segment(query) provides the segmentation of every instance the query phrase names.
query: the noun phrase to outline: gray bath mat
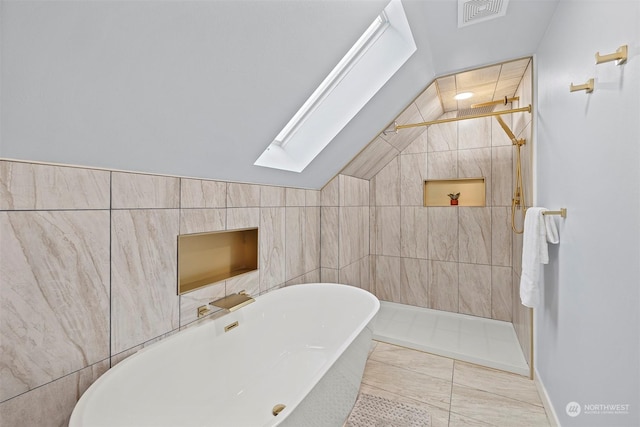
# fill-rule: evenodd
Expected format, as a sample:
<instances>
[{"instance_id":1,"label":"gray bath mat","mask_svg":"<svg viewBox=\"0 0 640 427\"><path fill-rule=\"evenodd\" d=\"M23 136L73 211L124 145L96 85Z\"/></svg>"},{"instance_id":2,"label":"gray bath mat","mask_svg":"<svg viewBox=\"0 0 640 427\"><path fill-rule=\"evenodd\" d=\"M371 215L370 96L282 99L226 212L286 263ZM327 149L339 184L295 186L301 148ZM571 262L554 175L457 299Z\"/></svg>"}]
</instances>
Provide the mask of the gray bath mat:
<instances>
[{"instance_id":1,"label":"gray bath mat","mask_svg":"<svg viewBox=\"0 0 640 427\"><path fill-rule=\"evenodd\" d=\"M402 403L389 400L384 398L363 393L361 393L358 398L350 415L344 427L430 427L430 415L426 411Z\"/></svg>"}]
</instances>

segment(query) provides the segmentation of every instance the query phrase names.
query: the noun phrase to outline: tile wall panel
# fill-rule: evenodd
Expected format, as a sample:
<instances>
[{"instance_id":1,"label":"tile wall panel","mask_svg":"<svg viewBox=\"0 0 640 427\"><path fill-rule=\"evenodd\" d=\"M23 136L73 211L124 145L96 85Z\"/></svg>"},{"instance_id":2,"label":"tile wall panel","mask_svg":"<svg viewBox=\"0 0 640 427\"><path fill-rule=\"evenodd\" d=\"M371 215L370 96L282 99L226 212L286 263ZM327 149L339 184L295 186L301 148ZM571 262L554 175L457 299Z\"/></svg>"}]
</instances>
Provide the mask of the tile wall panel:
<instances>
[{"instance_id":1,"label":"tile wall panel","mask_svg":"<svg viewBox=\"0 0 640 427\"><path fill-rule=\"evenodd\" d=\"M226 229L226 218L227 214L226 209L182 209L180 212L180 234L186 234L219 231Z\"/></svg>"},{"instance_id":2,"label":"tile wall panel","mask_svg":"<svg viewBox=\"0 0 640 427\"><path fill-rule=\"evenodd\" d=\"M321 268L321 281L327 283L339 283L339 271L338 269L328 268Z\"/></svg>"},{"instance_id":3,"label":"tile wall panel","mask_svg":"<svg viewBox=\"0 0 640 427\"><path fill-rule=\"evenodd\" d=\"M110 209L110 172L69 167L62 167L47 165L5 161L0 161L0 210L11 210Z\"/></svg>"},{"instance_id":4,"label":"tile wall panel","mask_svg":"<svg viewBox=\"0 0 640 427\"><path fill-rule=\"evenodd\" d=\"M112 299L111 303L112 317L112 351L120 352L179 327L179 302L177 294L177 243L179 210L125 210L112 212L112 236L111 253Z\"/></svg>"},{"instance_id":5,"label":"tile wall panel","mask_svg":"<svg viewBox=\"0 0 640 427\"><path fill-rule=\"evenodd\" d=\"M357 261L344 267L339 270L339 283L358 287L362 287L360 266L360 262Z\"/></svg>"},{"instance_id":6,"label":"tile wall panel","mask_svg":"<svg viewBox=\"0 0 640 427\"><path fill-rule=\"evenodd\" d=\"M225 291L226 295L237 293L244 291L250 295L257 296L263 293L260 284L260 272L256 270L233 277L225 281ZM269 290L270 289L266 289L265 292Z\"/></svg>"},{"instance_id":7,"label":"tile wall panel","mask_svg":"<svg viewBox=\"0 0 640 427\"><path fill-rule=\"evenodd\" d=\"M491 206L492 194L492 178L491 173L492 169L491 158L491 148L480 148L476 149L460 150L458 153L458 178L472 178L485 177L485 206Z\"/></svg>"},{"instance_id":8,"label":"tile wall panel","mask_svg":"<svg viewBox=\"0 0 640 427\"><path fill-rule=\"evenodd\" d=\"M259 259L260 281L260 290L264 291L285 282L285 239L286 227L285 208L262 208L260 214L259 241Z\"/></svg>"},{"instance_id":9,"label":"tile wall panel","mask_svg":"<svg viewBox=\"0 0 640 427\"><path fill-rule=\"evenodd\" d=\"M401 208L398 206L394 207L376 207L374 231L376 242L375 254L379 255L396 256L400 256L401 250L401 225L400 216Z\"/></svg>"},{"instance_id":10,"label":"tile wall panel","mask_svg":"<svg viewBox=\"0 0 640 427\"><path fill-rule=\"evenodd\" d=\"M421 307L430 307L429 292L429 261L425 259L401 258L400 272L401 276L400 285L401 285L400 298L400 303Z\"/></svg>"},{"instance_id":11,"label":"tile wall panel","mask_svg":"<svg viewBox=\"0 0 640 427\"><path fill-rule=\"evenodd\" d=\"M227 229L230 230L235 229L254 228L259 226L260 218L260 208L227 208L226 213Z\"/></svg>"},{"instance_id":12,"label":"tile wall panel","mask_svg":"<svg viewBox=\"0 0 640 427\"><path fill-rule=\"evenodd\" d=\"M424 153L416 154L404 154L399 156L400 162L400 204L403 206L423 206L424 202L423 192L424 182L427 178L427 155Z\"/></svg>"},{"instance_id":13,"label":"tile wall panel","mask_svg":"<svg viewBox=\"0 0 640 427\"><path fill-rule=\"evenodd\" d=\"M401 259L399 257L383 256L377 255L375 262L375 294L380 300L398 302L402 299L401 278L401 270L400 263Z\"/></svg>"},{"instance_id":14,"label":"tile wall panel","mask_svg":"<svg viewBox=\"0 0 640 427\"><path fill-rule=\"evenodd\" d=\"M177 329L165 334L161 335L145 342L139 345L119 353L112 354L110 361L112 367L121 362L127 358L133 355L137 352L142 349L150 346L179 332L179 330ZM189 327L190 325L197 324L197 322L189 324L184 327Z\"/></svg>"},{"instance_id":15,"label":"tile wall panel","mask_svg":"<svg viewBox=\"0 0 640 427\"><path fill-rule=\"evenodd\" d=\"M438 94L437 86L435 84L431 84L416 98L415 103L422 116L425 121L430 121L435 120L444 113Z\"/></svg>"},{"instance_id":16,"label":"tile wall panel","mask_svg":"<svg viewBox=\"0 0 640 427\"><path fill-rule=\"evenodd\" d=\"M339 199L340 201L340 206L369 206L369 182L364 180L345 175L339 175L340 195Z\"/></svg>"},{"instance_id":17,"label":"tile wall panel","mask_svg":"<svg viewBox=\"0 0 640 427\"><path fill-rule=\"evenodd\" d=\"M326 207L338 207L340 203L340 189L339 176L336 176L323 187L321 191L321 206Z\"/></svg>"},{"instance_id":18,"label":"tile wall panel","mask_svg":"<svg viewBox=\"0 0 640 427\"><path fill-rule=\"evenodd\" d=\"M307 207L303 209L304 222L303 239L303 249L302 253L303 269L304 273L306 273L320 268L321 232L320 228L321 224L320 217L320 207Z\"/></svg>"},{"instance_id":19,"label":"tile wall panel","mask_svg":"<svg viewBox=\"0 0 640 427\"><path fill-rule=\"evenodd\" d=\"M180 207L184 209L189 208L225 208L227 196L227 183L224 182L181 178Z\"/></svg>"},{"instance_id":20,"label":"tile wall panel","mask_svg":"<svg viewBox=\"0 0 640 427\"><path fill-rule=\"evenodd\" d=\"M512 242L511 215L511 209L508 207L493 207L491 210L492 219L491 217L491 264L495 266L503 266L512 267Z\"/></svg>"},{"instance_id":21,"label":"tile wall panel","mask_svg":"<svg viewBox=\"0 0 640 427\"><path fill-rule=\"evenodd\" d=\"M58 379L32 391L19 396L0 404L0 424L9 427L53 426L62 427L68 426L69 420L77 401L93 382L109 369L109 361L105 360L94 364L88 367Z\"/></svg>"},{"instance_id":22,"label":"tile wall panel","mask_svg":"<svg viewBox=\"0 0 640 427\"><path fill-rule=\"evenodd\" d=\"M428 126L428 143L429 151L450 151L458 149L458 129L457 122L451 122ZM450 112L442 115L438 118L440 119L456 117L456 112Z\"/></svg>"},{"instance_id":23,"label":"tile wall panel","mask_svg":"<svg viewBox=\"0 0 640 427\"><path fill-rule=\"evenodd\" d=\"M458 177L458 151L438 151L436 152L430 152L427 157L427 179L450 179Z\"/></svg>"},{"instance_id":24,"label":"tile wall panel","mask_svg":"<svg viewBox=\"0 0 640 427\"><path fill-rule=\"evenodd\" d=\"M408 146L400 154L412 154L425 153L429 151L428 142L428 137L429 131L424 132L418 137Z\"/></svg>"},{"instance_id":25,"label":"tile wall panel","mask_svg":"<svg viewBox=\"0 0 640 427\"><path fill-rule=\"evenodd\" d=\"M231 208L260 207L260 194L261 186L252 184L234 183L227 183L227 202L226 207Z\"/></svg>"},{"instance_id":26,"label":"tile wall panel","mask_svg":"<svg viewBox=\"0 0 640 427\"><path fill-rule=\"evenodd\" d=\"M321 267L336 269L340 266L338 264L339 252L339 207L321 207Z\"/></svg>"},{"instance_id":27,"label":"tile wall panel","mask_svg":"<svg viewBox=\"0 0 640 427\"><path fill-rule=\"evenodd\" d=\"M305 203L306 190L302 189L286 188L286 207L296 207L305 206L306 202Z\"/></svg>"},{"instance_id":28,"label":"tile wall panel","mask_svg":"<svg viewBox=\"0 0 640 427\"><path fill-rule=\"evenodd\" d=\"M341 207L339 213L339 219L340 223L339 228L339 268L346 266L359 259L369 254L369 207Z\"/></svg>"},{"instance_id":29,"label":"tile wall panel","mask_svg":"<svg viewBox=\"0 0 640 427\"><path fill-rule=\"evenodd\" d=\"M321 206L321 192L317 190L305 190L305 206L310 207L314 207Z\"/></svg>"},{"instance_id":30,"label":"tile wall panel","mask_svg":"<svg viewBox=\"0 0 640 427\"><path fill-rule=\"evenodd\" d=\"M376 206L396 206L400 205L400 158L398 157L386 165L375 177L375 182L374 197Z\"/></svg>"},{"instance_id":31,"label":"tile wall panel","mask_svg":"<svg viewBox=\"0 0 640 427\"><path fill-rule=\"evenodd\" d=\"M426 127L419 126L421 127L416 127L399 130L398 132L391 132L386 135L382 134L379 136L400 151L404 150L411 142L427 130ZM424 122L424 120L416 104L412 103L400 114L396 120L397 124L412 124Z\"/></svg>"},{"instance_id":32,"label":"tile wall panel","mask_svg":"<svg viewBox=\"0 0 640 427\"><path fill-rule=\"evenodd\" d=\"M493 147L491 153L491 204L493 206L511 206L512 196L513 194L512 189L514 177L512 164L515 148L511 146Z\"/></svg>"},{"instance_id":33,"label":"tile wall panel","mask_svg":"<svg viewBox=\"0 0 640 427\"><path fill-rule=\"evenodd\" d=\"M446 207L429 207L428 210L428 227L429 231L427 244L429 259L444 261L458 261L458 209Z\"/></svg>"},{"instance_id":34,"label":"tile wall panel","mask_svg":"<svg viewBox=\"0 0 640 427\"><path fill-rule=\"evenodd\" d=\"M112 209L119 209L163 208L178 208L180 203L180 179L172 177L119 172L112 172L111 185Z\"/></svg>"},{"instance_id":35,"label":"tile wall panel","mask_svg":"<svg viewBox=\"0 0 640 427\"><path fill-rule=\"evenodd\" d=\"M285 206L286 200L286 188L282 187L266 186L262 186L260 196L260 207L280 207Z\"/></svg>"},{"instance_id":36,"label":"tile wall panel","mask_svg":"<svg viewBox=\"0 0 640 427\"><path fill-rule=\"evenodd\" d=\"M457 122L458 126L458 149L461 150L476 148L491 147L491 129L492 131L491 121L496 120L489 117L470 120L465 120Z\"/></svg>"},{"instance_id":37,"label":"tile wall panel","mask_svg":"<svg viewBox=\"0 0 640 427\"><path fill-rule=\"evenodd\" d=\"M291 207L286 209L286 226L285 275L285 279L288 281L305 273L304 268L304 256L302 256L304 249L304 245L303 241L305 222L304 213L304 208Z\"/></svg>"},{"instance_id":38,"label":"tile wall panel","mask_svg":"<svg viewBox=\"0 0 640 427\"><path fill-rule=\"evenodd\" d=\"M483 317L491 317L491 266L486 265L459 263L459 313L468 314Z\"/></svg>"},{"instance_id":39,"label":"tile wall panel","mask_svg":"<svg viewBox=\"0 0 640 427\"><path fill-rule=\"evenodd\" d=\"M0 402L109 357L109 211L97 210L93 211L60 211L0 212L0 234L2 241L0 248L0 389Z\"/></svg>"},{"instance_id":40,"label":"tile wall panel","mask_svg":"<svg viewBox=\"0 0 640 427\"><path fill-rule=\"evenodd\" d=\"M429 259L428 246L428 237L429 233L428 224L428 209L423 207L401 207L401 257Z\"/></svg>"},{"instance_id":41,"label":"tile wall panel","mask_svg":"<svg viewBox=\"0 0 640 427\"><path fill-rule=\"evenodd\" d=\"M386 165L399 154L399 151L392 145L380 137L378 137L369 144L345 167L341 173L347 175L362 179L369 180L374 176Z\"/></svg>"},{"instance_id":42,"label":"tile wall panel","mask_svg":"<svg viewBox=\"0 0 640 427\"><path fill-rule=\"evenodd\" d=\"M432 261L429 266L429 293L431 308L441 310L453 312L458 312L459 291L458 280L458 274L459 264L455 262Z\"/></svg>"},{"instance_id":43,"label":"tile wall panel","mask_svg":"<svg viewBox=\"0 0 640 427\"><path fill-rule=\"evenodd\" d=\"M491 208L483 207L458 207L459 219L459 229L458 233L459 245L459 262L481 264L491 264Z\"/></svg>"},{"instance_id":44,"label":"tile wall panel","mask_svg":"<svg viewBox=\"0 0 640 427\"><path fill-rule=\"evenodd\" d=\"M512 321L512 307L511 307L513 298L511 281L512 269L509 267L493 266L491 268L491 317L498 320L508 321Z\"/></svg>"}]
</instances>

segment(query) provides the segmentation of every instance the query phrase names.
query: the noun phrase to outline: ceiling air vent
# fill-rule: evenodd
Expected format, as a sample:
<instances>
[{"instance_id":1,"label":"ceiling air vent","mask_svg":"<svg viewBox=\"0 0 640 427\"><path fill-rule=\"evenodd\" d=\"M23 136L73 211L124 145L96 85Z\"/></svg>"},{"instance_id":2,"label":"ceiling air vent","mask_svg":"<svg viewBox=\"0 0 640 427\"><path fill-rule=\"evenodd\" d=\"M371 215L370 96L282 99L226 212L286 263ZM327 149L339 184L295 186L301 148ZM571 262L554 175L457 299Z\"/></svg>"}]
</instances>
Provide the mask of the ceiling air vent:
<instances>
[{"instance_id":1,"label":"ceiling air vent","mask_svg":"<svg viewBox=\"0 0 640 427\"><path fill-rule=\"evenodd\" d=\"M509 0L458 0L458 27L462 27L488 20L500 17L505 15Z\"/></svg>"}]
</instances>

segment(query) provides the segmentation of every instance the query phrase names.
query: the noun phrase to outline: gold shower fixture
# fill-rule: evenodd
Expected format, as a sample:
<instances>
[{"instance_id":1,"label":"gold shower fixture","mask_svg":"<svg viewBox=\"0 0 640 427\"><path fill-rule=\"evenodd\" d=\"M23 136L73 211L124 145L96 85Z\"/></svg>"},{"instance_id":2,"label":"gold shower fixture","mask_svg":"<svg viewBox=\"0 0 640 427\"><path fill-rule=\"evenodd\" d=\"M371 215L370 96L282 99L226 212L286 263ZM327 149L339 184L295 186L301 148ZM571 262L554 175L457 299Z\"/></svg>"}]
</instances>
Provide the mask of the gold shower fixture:
<instances>
[{"instance_id":1,"label":"gold shower fixture","mask_svg":"<svg viewBox=\"0 0 640 427\"><path fill-rule=\"evenodd\" d=\"M486 117L499 116L505 114L515 113L520 112L526 112L531 113L531 105L529 104L528 106L519 108L511 109L495 112L482 113L478 114L465 116L461 117L455 117L436 120L432 121L409 124L398 124L394 123L394 128L397 133L398 130L431 125L445 123L472 119ZM387 133L389 130L387 128Z\"/></svg>"},{"instance_id":2,"label":"gold shower fixture","mask_svg":"<svg viewBox=\"0 0 640 427\"><path fill-rule=\"evenodd\" d=\"M526 199L523 185L520 148L527 143L524 139L518 139L501 117L501 115L522 112L526 112L531 113L532 109L530 104L524 107L510 109L494 112L488 112L449 118L425 122L399 125L395 123L384 131L385 135L389 132L397 132L398 130L444 123L487 117L495 117L498 122L516 148L516 176L512 201L511 218L511 223L512 229L515 233L520 234L524 231L519 229L515 225L516 210L521 208L523 219L526 209ZM493 101L479 104L475 104L470 107L474 108L483 107L509 103L520 99L517 97L509 98L505 97L503 100Z\"/></svg>"},{"instance_id":3,"label":"gold shower fixture","mask_svg":"<svg viewBox=\"0 0 640 427\"><path fill-rule=\"evenodd\" d=\"M520 146L524 145L527 142L523 139L518 139L501 117L502 116L496 116L496 119L511 141L512 141L513 145Z\"/></svg>"},{"instance_id":4,"label":"gold shower fixture","mask_svg":"<svg viewBox=\"0 0 640 427\"><path fill-rule=\"evenodd\" d=\"M517 228L515 218L517 209L521 209L523 220L526 210L526 201L522 176L521 157L520 148L527 143L524 139L518 139L508 126L504 121L501 116L496 116L496 119L511 141L516 148L516 173L513 198L512 197L511 216L511 226L513 231L517 234L521 234L525 230Z\"/></svg>"},{"instance_id":5,"label":"gold shower fixture","mask_svg":"<svg viewBox=\"0 0 640 427\"><path fill-rule=\"evenodd\" d=\"M481 103L473 104L469 107L474 108L479 108L491 106L502 105L506 105L509 103L520 100L518 96L509 98L505 95L504 99L493 101Z\"/></svg>"}]
</instances>

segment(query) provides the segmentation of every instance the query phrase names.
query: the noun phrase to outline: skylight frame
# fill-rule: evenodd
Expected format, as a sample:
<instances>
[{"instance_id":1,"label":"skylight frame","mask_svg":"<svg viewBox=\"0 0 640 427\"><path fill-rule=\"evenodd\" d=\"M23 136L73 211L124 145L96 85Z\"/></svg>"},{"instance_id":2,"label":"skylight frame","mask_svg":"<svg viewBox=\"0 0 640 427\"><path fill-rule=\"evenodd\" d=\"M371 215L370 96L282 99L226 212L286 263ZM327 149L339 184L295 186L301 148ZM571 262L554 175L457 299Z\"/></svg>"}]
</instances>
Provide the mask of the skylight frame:
<instances>
[{"instance_id":1,"label":"skylight frame","mask_svg":"<svg viewBox=\"0 0 640 427\"><path fill-rule=\"evenodd\" d=\"M408 21L400 0L392 0L372 23L354 45L311 96L298 111L255 162L253 165L301 173L362 109L405 63L417 49Z\"/></svg>"},{"instance_id":2,"label":"skylight frame","mask_svg":"<svg viewBox=\"0 0 640 427\"><path fill-rule=\"evenodd\" d=\"M295 133L299 127L303 125L309 115L313 113L317 107L343 79L367 50L384 32L390 25L389 20L384 10L372 23L346 54L301 107L283 129L276 137L274 142L280 146L285 147L287 143Z\"/></svg>"}]
</instances>

